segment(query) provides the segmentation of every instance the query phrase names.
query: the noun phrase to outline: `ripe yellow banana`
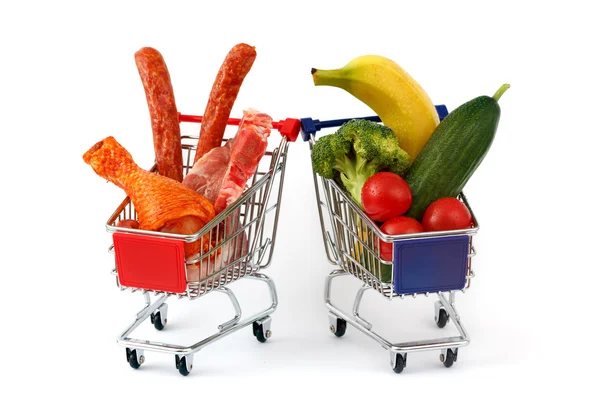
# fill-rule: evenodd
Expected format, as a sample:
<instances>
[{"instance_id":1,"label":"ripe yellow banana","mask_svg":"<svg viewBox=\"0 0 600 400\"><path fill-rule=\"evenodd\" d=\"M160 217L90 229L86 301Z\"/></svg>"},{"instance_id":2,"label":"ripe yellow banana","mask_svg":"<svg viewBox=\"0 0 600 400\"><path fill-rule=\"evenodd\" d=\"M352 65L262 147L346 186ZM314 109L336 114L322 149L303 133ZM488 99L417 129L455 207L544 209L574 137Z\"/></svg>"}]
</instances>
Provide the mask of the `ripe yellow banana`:
<instances>
[{"instance_id":1,"label":"ripe yellow banana","mask_svg":"<svg viewBox=\"0 0 600 400\"><path fill-rule=\"evenodd\" d=\"M407 152L412 163L439 123L439 118L434 105L425 91L412 77L397 64L386 57L374 55L366 55L355 58L342 68L331 70L312 69L312 74L315 85L334 86L345 90L370 107L381 119L383 124L391 128L397 136L401 148Z\"/></svg>"}]
</instances>

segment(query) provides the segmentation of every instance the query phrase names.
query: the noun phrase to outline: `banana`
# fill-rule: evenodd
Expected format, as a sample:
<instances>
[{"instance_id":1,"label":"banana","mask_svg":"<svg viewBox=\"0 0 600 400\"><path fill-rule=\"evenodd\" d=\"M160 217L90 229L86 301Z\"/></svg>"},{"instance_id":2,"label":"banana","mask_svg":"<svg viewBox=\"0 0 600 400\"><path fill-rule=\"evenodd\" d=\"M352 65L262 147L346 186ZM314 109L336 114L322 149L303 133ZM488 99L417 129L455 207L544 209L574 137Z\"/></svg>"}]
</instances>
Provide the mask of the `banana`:
<instances>
[{"instance_id":1,"label":"banana","mask_svg":"<svg viewBox=\"0 0 600 400\"><path fill-rule=\"evenodd\" d=\"M342 68L330 70L311 69L312 76L315 86L331 86L343 89L348 92L371 108L381 119L384 124L393 130L398 139L400 147L407 152L412 163L439 123L439 118L434 105L425 91L409 74L393 61L385 57L376 55L366 55L355 58Z\"/></svg>"}]
</instances>

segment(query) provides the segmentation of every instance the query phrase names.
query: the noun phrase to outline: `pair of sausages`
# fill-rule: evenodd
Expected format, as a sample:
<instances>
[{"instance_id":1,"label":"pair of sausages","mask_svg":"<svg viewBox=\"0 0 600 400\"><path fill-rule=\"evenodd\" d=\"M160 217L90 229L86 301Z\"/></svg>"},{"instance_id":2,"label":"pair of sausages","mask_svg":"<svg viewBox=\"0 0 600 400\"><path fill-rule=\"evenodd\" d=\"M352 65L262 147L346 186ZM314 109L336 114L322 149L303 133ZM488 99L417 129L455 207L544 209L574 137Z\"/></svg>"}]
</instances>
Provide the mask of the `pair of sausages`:
<instances>
[{"instance_id":1,"label":"pair of sausages","mask_svg":"<svg viewBox=\"0 0 600 400\"><path fill-rule=\"evenodd\" d=\"M161 54L153 48L145 47L135 53L135 61L144 87L151 120L156 161L159 174L163 175L181 182L183 178L183 166L179 118L170 77L166 64ZM256 56L255 47L240 43L232 48L226 57L219 70L211 91L204 115L194 163L203 155L212 149L221 145L228 119L235 100L244 79L252 66Z\"/></svg>"}]
</instances>

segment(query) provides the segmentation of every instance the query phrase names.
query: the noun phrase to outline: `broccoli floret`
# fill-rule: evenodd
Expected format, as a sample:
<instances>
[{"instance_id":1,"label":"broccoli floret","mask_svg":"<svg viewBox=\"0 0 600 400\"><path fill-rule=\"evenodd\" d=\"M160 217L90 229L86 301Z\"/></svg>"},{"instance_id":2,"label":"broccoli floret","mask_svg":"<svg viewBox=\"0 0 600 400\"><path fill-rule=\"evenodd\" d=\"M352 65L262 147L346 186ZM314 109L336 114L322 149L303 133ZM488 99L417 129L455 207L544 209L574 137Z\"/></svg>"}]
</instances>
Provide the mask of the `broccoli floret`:
<instances>
[{"instance_id":1,"label":"broccoli floret","mask_svg":"<svg viewBox=\"0 0 600 400\"><path fill-rule=\"evenodd\" d=\"M316 173L326 178L340 181L356 203L362 206L361 199L361 191L366 180L377 172L388 171L403 176L407 170L410 163L408 154L400 148L396 136L390 128L377 123L365 120L350 120L344 124L333 134L320 138L313 147L312 156L313 166Z\"/></svg>"},{"instance_id":2,"label":"broccoli floret","mask_svg":"<svg viewBox=\"0 0 600 400\"><path fill-rule=\"evenodd\" d=\"M312 151L312 157L313 167L316 173L327 179L334 179L336 176L336 170L333 168L335 160L338 156L346 153L338 151L334 152L333 147L335 135L328 135L320 138L315 144ZM338 141L335 139L335 145L338 146Z\"/></svg>"}]
</instances>

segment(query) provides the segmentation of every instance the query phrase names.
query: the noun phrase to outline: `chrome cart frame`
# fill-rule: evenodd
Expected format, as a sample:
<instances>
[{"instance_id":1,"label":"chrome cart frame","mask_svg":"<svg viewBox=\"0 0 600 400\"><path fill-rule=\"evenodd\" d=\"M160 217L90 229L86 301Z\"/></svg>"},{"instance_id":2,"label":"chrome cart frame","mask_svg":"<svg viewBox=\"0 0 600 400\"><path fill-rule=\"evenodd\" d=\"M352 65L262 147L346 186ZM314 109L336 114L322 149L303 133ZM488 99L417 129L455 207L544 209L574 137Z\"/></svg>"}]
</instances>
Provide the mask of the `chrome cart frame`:
<instances>
[{"instance_id":1,"label":"chrome cart frame","mask_svg":"<svg viewBox=\"0 0 600 400\"><path fill-rule=\"evenodd\" d=\"M345 334L347 323L377 342L390 353L390 363L395 373L400 373L406 365L407 353L428 350L441 350L440 360L449 368L457 360L458 348L468 345L470 338L455 307L455 297L456 291L466 292L474 275L471 265L471 259L476 253L471 240L478 230L478 223L466 198L462 192L459 198L467 207L471 213L474 222L472 227L464 230L398 235L386 235L379 228L335 181L318 176L313 170L313 177L323 240L328 261L338 267L326 277L324 297L330 324L330 331L340 338ZM400 277L395 276L394 258L397 257L395 250L392 261L382 260L379 243L389 243L393 244L401 242L451 239L465 237L467 244L465 257L466 265L463 284L453 290L416 291L411 293L397 292L394 285ZM450 319L457 328L459 335L429 340L423 340L400 343L393 343L375 332L372 324L358 313L365 291L372 289L391 301L396 298L417 297L421 295L428 298L430 294L436 294L438 298L434 305L434 319L438 327L443 328ZM351 274L364 284L358 289L351 312L345 312L333 303L331 290L333 279ZM303 139L309 142L311 153L314 145L316 132L323 128L338 127L350 119L323 121L307 118L301 119ZM442 119L447 113L444 106L436 106ZM367 117L370 121L380 122L379 117Z\"/></svg>"},{"instance_id":2,"label":"chrome cart frame","mask_svg":"<svg viewBox=\"0 0 600 400\"><path fill-rule=\"evenodd\" d=\"M283 136L278 146L263 156L247 188L239 199L218 215L199 231L191 235L172 234L119 227L118 222L122 220L135 219L137 215L132 203L127 197L110 217L106 225L107 231L112 233L114 242L108 250L115 255L115 267L112 272L120 289L144 294L144 308L136 314L132 324L119 335L116 342L126 348L127 362L137 370L145 361L144 351L162 352L175 355L176 367L182 375L187 376L193 367L193 355L207 345L252 324L253 333L259 342L264 342L271 337L271 314L276 310L278 302L275 284L267 275L259 272L270 265L274 250L289 142L295 140L299 130L299 120L288 119L273 123L274 131L278 130ZM160 290L150 287L137 287L125 285L119 275L117 235L133 235L140 237L179 242L182 247L184 243L200 242L200 252L174 266L175 272L185 277L184 290L178 291ZM195 300L211 292L223 293L229 298L234 310L234 317L218 326L215 333L191 345L180 345L132 338L132 333L148 317L157 330L163 330L167 322L168 298ZM245 277L263 282L267 285L271 301L262 311L242 319L242 309L234 292L226 286ZM184 175L192 168L198 136L182 136ZM201 122L201 117L180 115L181 122ZM239 124L240 119L230 119L228 123L233 126ZM153 303L150 294L158 297Z\"/></svg>"}]
</instances>

